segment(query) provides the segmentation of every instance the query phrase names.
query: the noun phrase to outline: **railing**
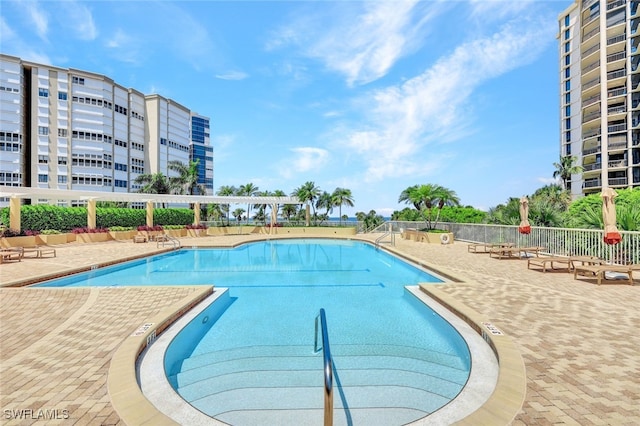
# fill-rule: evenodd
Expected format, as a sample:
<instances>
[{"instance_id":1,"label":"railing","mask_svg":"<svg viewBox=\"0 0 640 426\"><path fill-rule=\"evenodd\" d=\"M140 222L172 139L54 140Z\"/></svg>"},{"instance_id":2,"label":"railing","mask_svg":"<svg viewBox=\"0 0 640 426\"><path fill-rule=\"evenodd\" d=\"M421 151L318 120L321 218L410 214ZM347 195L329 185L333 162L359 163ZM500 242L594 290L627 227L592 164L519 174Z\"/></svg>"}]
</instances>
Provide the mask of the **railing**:
<instances>
[{"instance_id":1,"label":"railing","mask_svg":"<svg viewBox=\"0 0 640 426\"><path fill-rule=\"evenodd\" d=\"M627 130L627 125L625 124L616 124L614 125L609 125L608 128L608 132L611 133L625 131Z\"/></svg>"},{"instance_id":2,"label":"railing","mask_svg":"<svg viewBox=\"0 0 640 426\"><path fill-rule=\"evenodd\" d=\"M625 57L626 59L626 52L624 51L620 51L622 52L618 52L607 55L606 59L607 63L609 63L624 59Z\"/></svg>"},{"instance_id":3,"label":"railing","mask_svg":"<svg viewBox=\"0 0 640 426\"><path fill-rule=\"evenodd\" d=\"M598 43L593 46L589 48L582 53L582 58L585 58L591 54L599 50L600 48L600 43ZM599 65L599 60L598 63Z\"/></svg>"},{"instance_id":4,"label":"railing","mask_svg":"<svg viewBox=\"0 0 640 426\"><path fill-rule=\"evenodd\" d=\"M608 183L610 186L614 186L627 185L628 180L627 179L626 177L623 177L619 178L610 178L608 179Z\"/></svg>"},{"instance_id":5,"label":"railing","mask_svg":"<svg viewBox=\"0 0 640 426\"><path fill-rule=\"evenodd\" d=\"M585 139L600 135L601 134L601 130L600 128L596 128L588 131L583 132L583 139Z\"/></svg>"},{"instance_id":6,"label":"railing","mask_svg":"<svg viewBox=\"0 0 640 426\"><path fill-rule=\"evenodd\" d=\"M625 4L626 4L626 0L619 0L608 3L606 7L607 11L611 10L617 7L619 7Z\"/></svg>"},{"instance_id":7,"label":"railing","mask_svg":"<svg viewBox=\"0 0 640 426\"><path fill-rule=\"evenodd\" d=\"M599 94L595 95L594 95L586 99L582 102L582 106L583 108L588 106L601 100L601 95Z\"/></svg>"},{"instance_id":8,"label":"railing","mask_svg":"<svg viewBox=\"0 0 640 426\"><path fill-rule=\"evenodd\" d=\"M608 161L608 167L611 168L625 167L629 165L628 164L627 160L623 160L614 160Z\"/></svg>"},{"instance_id":9,"label":"railing","mask_svg":"<svg viewBox=\"0 0 640 426\"><path fill-rule=\"evenodd\" d=\"M585 74L599 67L600 63L600 61L598 60L593 63L589 65L582 68L582 73Z\"/></svg>"},{"instance_id":10,"label":"railing","mask_svg":"<svg viewBox=\"0 0 640 426\"><path fill-rule=\"evenodd\" d=\"M317 354L321 348L323 352L324 372L324 426L332 426L333 422L333 363L331 355L327 329L325 312L323 308L321 308L315 320L315 337L314 350ZM321 334L322 340L322 347L318 347L318 339L319 321L320 323Z\"/></svg>"},{"instance_id":11,"label":"railing","mask_svg":"<svg viewBox=\"0 0 640 426\"><path fill-rule=\"evenodd\" d=\"M622 88L617 88L608 90L607 92L607 96L608 98L625 95L626 93L626 88L624 87L620 87Z\"/></svg>"},{"instance_id":12,"label":"railing","mask_svg":"<svg viewBox=\"0 0 640 426\"><path fill-rule=\"evenodd\" d=\"M608 107L607 112L609 114L614 114L625 113L626 111L626 105L622 105L620 106L616 106Z\"/></svg>"},{"instance_id":13,"label":"railing","mask_svg":"<svg viewBox=\"0 0 640 426\"><path fill-rule=\"evenodd\" d=\"M585 188L590 188L603 186L600 179L594 179L592 180L585 180L583 184L584 189Z\"/></svg>"},{"instance_id":14,"label":"railing","mask_svg":"<svg viewBox=\"0 0 640 426\"><path fill-rule=\"evenodd\" d=\"M594 20L598 18L599 18L600 14L599 12L595 14L588 17L583 20L582 25L583 26L585 26L590 23Z\"/></svg>"},{"instance_id":15,"label":"railing","mask_svg":"<svg viewBox=\"0 0 640 426\"><path fill-rule=\"evenodd\" d=\"M608 143L608 150L621 149L626 149L627 145L627 142L625 141L623 142L616 142Z\"/></svg>"},{"instance_id":16,"label":"railing","mask_svg":"<svg viewBox=\"0 0 640 426\"><path fill-rule=\"evenodd\" d=\"M375 242L376 247L378 247L387 236L390 236L390 243L395 246L395 234L392 226L390 221L389 223L389 227L387 231L381 236L376 239Z\"/></svg>"},{"instance_id":17,"label":"railing","mask_svg":"<svg viewBox=\"0 0 640 426\"><path fill-rule=\"evenodd\" d=\"M583 156L594 154L601 152L601 146L597 146L595 147L583 150L582 152Z\"/></svg>"},{"instance_id":18,"label":"railing","mask_svg":"<svg viewBox=\"0 0 640 426\"><path fill-rule=\"evenodd\" d=\"M618 70L617 70L610 72L607 73L607 80L612 80L618 78L620 78L626 76L626 70L624 69L620 69Z\"/></svg>"},{"instance_id":19,"label":"railing","mask_svg":"<svg viewBox=\"0 0 640 426\"><path fill-rule=\"evenodd\" d=\"M163 235L156 237L156 246L158 247L162 246L163 248L165 245L165 243L171 243L174 249L179 247L181 246L180 242L177 238L170 236L166 234L163 234Z\"/></svg>"},{"instance_id":20,"label":"railing","mask_svg":"<svg viewBox=\"0 0 640 426\"><path fill-rule=\"evenodd\" d=\"M583 123L585 123L601 117L601 111L595 111L584 115L582 122Z\"/></svg>"},{"instance_id":21,"label":"railing","mask_svg":"<svg viewBox=\"0 0 640 426\"><path fill-rule=\"evenodd\" d=\"M518 226L483 224L438 223L438 227L454 233L456 240L484 243L512 242L518 246L538 246L546 248L547 253L556 255L577 256L596 256L617 263L640 263L640 231L620 231L623 240L615 246L608 246L603 240L603 230L537 227L533 226L530 234L524 235L519 233ZM395 222L394 227L401 227L405 229L424 227L424 222Z\"/></svg>"},{"instance_id":22,"label":"railing","mask_svg":"<svg viewBox=\"0 0 640 426\"><path fill-rule=\"evenodd\" d=\"M582 10L584 10L588 8L598 0L588 0L590 1L586 1L583 3L583 7Z\"/></svg>"},{"instance_id":23,"label":"railing","mask_svg":"<svg viewBox=\"0 0 640 426\"><path fill-rule=\"evenodd\" d=\"M582 38L582 42L584 42L590 38L594 36L600 32L600 28L599 26L595 28L587 33L584 34Z\"/></svg>"},{"instance_id":24,"label":"railing","mask_svg":"<svg viewBox=\"0 0 640 426\"><path fill-rule=\"evenodd\" d=\"M600 78L599 76L585 83L582 87L582 91L588 90L589 89L599 84L600 82Z\"/></svg>"},{"instance_id":25,"label":"railing","mask_svg":"<svg viewBox=\"0 0 640 426\"><path fill-rule=\"evenodd\" d=\"M616 43L626 40L626 34L621 34L619 35L613 36L608 38L606 42L607 45L615 44Z\"/></svg>"},{"instance_id":26,"label":"railing","mask_svg":"<svg viewBox=\"0 0 640 426\"><path fill-rule=\"evenodd\" d=\"M597 170L600 170L602 166L601 163L591 163L593 164L588 164L581 166L583 167L583 171L586 172Z\"/></svg>"}]
</instances>

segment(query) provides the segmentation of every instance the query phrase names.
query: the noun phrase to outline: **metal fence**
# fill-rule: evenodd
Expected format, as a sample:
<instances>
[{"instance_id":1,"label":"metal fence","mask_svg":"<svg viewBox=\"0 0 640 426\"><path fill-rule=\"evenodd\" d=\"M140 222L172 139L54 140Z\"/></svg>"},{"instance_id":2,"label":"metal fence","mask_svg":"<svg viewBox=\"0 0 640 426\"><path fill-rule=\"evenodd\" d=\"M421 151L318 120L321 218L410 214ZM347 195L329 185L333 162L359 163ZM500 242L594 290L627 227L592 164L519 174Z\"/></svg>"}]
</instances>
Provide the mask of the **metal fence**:
<instances>
[{"instance_id":1,"label":"metal fence","mask_svg":"<svg viewBox=\"0 0 640 426\"><path fill-rule=\"evenodd\" d=\"M520 247L530 246L545 247L545 252L549 254L572 256L596 256L618 264L640 263L640 232L621 231L622 240L619 244L612 246L605 244L603 238L604 234L603 230L561 228L531 227L531 234L525 235L519 233L518 226L483 224L438 223L438 227L453 233L456 240L489 244L496 243L510 242ZM379 232L391 230L399 233L406 229L422 229L426 227L425 222L389 221L375 229Z\"/></svg>"}]
</instances>

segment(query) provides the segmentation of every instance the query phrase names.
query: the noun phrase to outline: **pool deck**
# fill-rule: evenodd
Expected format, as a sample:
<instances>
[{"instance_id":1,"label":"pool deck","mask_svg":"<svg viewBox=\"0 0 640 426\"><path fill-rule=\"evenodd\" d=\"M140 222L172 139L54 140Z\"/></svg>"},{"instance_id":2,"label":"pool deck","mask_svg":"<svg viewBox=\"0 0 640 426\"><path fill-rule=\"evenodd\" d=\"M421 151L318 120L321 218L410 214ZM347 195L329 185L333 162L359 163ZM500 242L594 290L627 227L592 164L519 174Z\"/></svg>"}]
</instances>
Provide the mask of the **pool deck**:
<instances>
[{"instance_id":1,"label":"pool deck","mask_svg":"<svg viewBox=\"0 0 640 426\"><path fill-rule=\"evenodd\" d=\"M520 351L526 368L527 390L524 404L513 425L638 425L640 419L640 282L631 287L626 280L607 281L599 287L594 279L573 276L565 271L528 270L526 261L517 259L491 259L488 254L467 253L467 244L459 242L446 246L397 239L395 250L431 265L437 270L456 277L462 281L439 286L440 290L487 318L510 337ZM113 242L92 244L72 243L56 247L57 257L31 258L0 265L0 353L0 423L8 425L43 424L124 425L113 408L107 382L111 358L139 327L169 309L201 296L202 287L104 288L4 288L13 282L90 267L114 260L131 258L161 251L154 243ZM229 246L266 237L257 235L192 238L180 238L183 246ZM378 235L361 237L373 241Z\"/></svg>"}]
</instances>

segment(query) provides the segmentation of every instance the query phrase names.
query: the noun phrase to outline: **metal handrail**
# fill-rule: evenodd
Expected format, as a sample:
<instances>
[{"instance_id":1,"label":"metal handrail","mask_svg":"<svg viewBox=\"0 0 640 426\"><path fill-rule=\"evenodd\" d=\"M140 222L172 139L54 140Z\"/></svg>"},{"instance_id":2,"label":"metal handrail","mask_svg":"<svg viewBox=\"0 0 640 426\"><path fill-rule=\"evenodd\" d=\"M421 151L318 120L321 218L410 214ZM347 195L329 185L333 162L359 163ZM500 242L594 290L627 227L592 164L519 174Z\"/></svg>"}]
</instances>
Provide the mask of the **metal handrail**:
<instances>
[{"instance_id":1,"label":"metal handrail","mask_svg":"<svg viewBox=\"0 0 640 426\"><path fill-rule=\"evenodd\" d=\"M325 312L323 308L321 308L315 320L315 337L314 350L317 354L321 348L323 352L324 368L324 426L333 426L333 363L331 355L327 329ZM320 320L320 324L322 339L322 347L318 347L318 323Z\"/></svg>"},{"instance_id":2,"label":"metal handrail","mask_svg":"<svg viewBox=\"0 0 640 426\"><path fill-rule=\"evenodd\" d=\"M156 244L159 248L161 243L163 248L165 244L167 242L173 243L172 244L174 249L180 247L180 241L176 238L166 234L165 234L160 238L156 238Z\"/></svg>"}]
</instances>

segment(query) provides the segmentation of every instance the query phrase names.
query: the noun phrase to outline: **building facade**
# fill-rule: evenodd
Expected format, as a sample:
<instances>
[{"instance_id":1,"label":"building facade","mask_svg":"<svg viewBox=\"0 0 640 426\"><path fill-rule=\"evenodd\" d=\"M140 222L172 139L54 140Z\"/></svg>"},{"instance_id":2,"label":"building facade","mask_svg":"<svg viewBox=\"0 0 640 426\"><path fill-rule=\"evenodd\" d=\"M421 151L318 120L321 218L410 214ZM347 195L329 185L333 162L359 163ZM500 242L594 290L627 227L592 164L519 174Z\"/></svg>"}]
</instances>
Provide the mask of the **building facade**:
<instances>
[{"instance_id":1,"label":"building facade","mask_svg":"<svg viewBox=\"0 0 640 426\"><path fill-rule=\"evenodd\" d=\"M210 142L210 122L209 118L200 115L196 113L191 113L191 120L190 158L194 161L198 161L198 184L206 189L207 194L214 194L214 189L213 149Z\"/></svg>"},{"instance_id":2,"label":"building facade","mask_svg":"<svg viewBox=\"0 0 640 426\"><path fill-rule=\"evenodd\" d=\"M571 156L579 160L575 163L583 167L582 173L573 175L567 187L574 197L599 192L606 187L617 189L640 186L640 71L638 67L640 60L638 25L640 21L639 1L617 0L577 0L559 16L560 102L561 135L560 140L560 157Z\"/></svg>"},{"instance_id":3,"label":"building facade","mask_svg":"<svg viewBox=\"0 0 640 426\"><path fill-rule=\"evenodd\" d=\"M24 61L19 58L0 54L0 185L115 192L137 192L141 187L134 182L139 175L161 172L167 176L175 174L167 168L170 161L176 160L188 165L192 160L192 114L190 110L174 101L158 95L146 95L134 89L121 86L108 77L81 70L61 68ZM211 147L210 154L199 160L211 174L202 178L209 177L213 183L213 156ZM204 146L209 143L208 118L197 116L207 123L207 138L197 142ZM6 205L8 200L0 200L0 205ZM79 200L70 204L85 204Z\"/></svg>"}]
</instances>

